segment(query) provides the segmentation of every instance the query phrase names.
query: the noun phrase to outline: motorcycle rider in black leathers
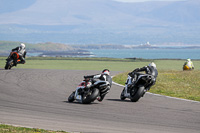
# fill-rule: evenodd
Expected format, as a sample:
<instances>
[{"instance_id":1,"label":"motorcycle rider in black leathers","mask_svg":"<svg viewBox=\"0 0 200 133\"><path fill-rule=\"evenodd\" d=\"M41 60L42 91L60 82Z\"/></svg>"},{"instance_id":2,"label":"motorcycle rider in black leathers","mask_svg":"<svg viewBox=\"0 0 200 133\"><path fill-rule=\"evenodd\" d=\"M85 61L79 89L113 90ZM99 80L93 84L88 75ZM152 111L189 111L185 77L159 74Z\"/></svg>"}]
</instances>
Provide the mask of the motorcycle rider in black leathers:
<instances>
[{"instance_id":1,"label":"motorcycle rider in black leathers","mask_svg":"<svg viewBox=\"0 0 200 133\"><path fill-rule=\"evenodd\" d=\"M84 76L85 79L90 78L92 78L92 83L93 85L96 81L100 80L107 81L110 83L110 87L109 85L106 89L103 90L100 90L100 96L96 99L101 102L104 98L105 96L109 91L111 87L112 83L112 79L110 75L110 71L108 69L104 69L101 74L92 75Z\"/></svg>"},{"instance_id":2,"label":"motorcycle rider in black leathers","mask_svg":"<svg viewBox=\"0 0 200 133\"><path fill-rule=\"evenodd\" d=\"M21 43L20 46L16 47L17 48L12 49L12 52L16 51L19 55L20 62L16 62L19 64L25 64L25 60L26 54L27 53L25 48L25 44Z\"/></svg>"},{"instance_id":3,"label":"motorcycle rider in black leathers","mask_svg":"<svg viewBox=\"0 0 200 133\"><path fill-rule=\"evenodd\" d=\"M147 66L145 66L141 68L138 68L129 73L129 77L130 76L134 79L132 80L136 80L138 75L140 74L137 72L145 72L145 73L153 76L154 78L154 82L147 87L148 89L149 90L151 86L153 86L155 84L158 73L156 66L157 65L153 62L152 62ZM131 87L132 83L131 85L128 85L128 87Z\"/></svg>"}]
</instances>

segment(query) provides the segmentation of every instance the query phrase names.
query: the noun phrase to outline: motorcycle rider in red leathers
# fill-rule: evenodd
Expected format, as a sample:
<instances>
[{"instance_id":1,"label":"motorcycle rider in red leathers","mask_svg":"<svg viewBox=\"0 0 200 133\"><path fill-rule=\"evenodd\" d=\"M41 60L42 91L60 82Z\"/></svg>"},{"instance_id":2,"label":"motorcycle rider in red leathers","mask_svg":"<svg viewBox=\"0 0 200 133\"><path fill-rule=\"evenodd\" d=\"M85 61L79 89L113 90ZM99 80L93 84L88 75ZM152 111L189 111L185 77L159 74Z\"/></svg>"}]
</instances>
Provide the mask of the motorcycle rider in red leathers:
<instances>
[{"instance_id":1,"label":"motorcycle rider in red leathers","mask_svg":"<svg viewBox=\"0 0 200 133\"><path fill-rule=\"evenodd\" d=\"M25 44L21 43L20 46L17 47L13 49L12 50L13 53L14 51L18 53L19 55L20 62L16 62L19 64L25 64L25 60L26 54L27 53L25 48ZM10 56L9 55L9 57L10 57Z\"/></svg>"},{"instance_id":2,"label":"motorcycle rider in red leathers","mask_svg":"<svg viewBox=\"0 0 200 133\"><path fill-rule=\"evenodd\" d=\"M92 84L96 82L98 80L108 81L110 83L110 87L109 85L106 89L103 90L100 90L100 96L96 99L101 102L104 98L105 96L109 91L111 87L112 83L112 79L110 75L110 71L108 69L104 69L101 74L92 75L84 76L85 79L90 78L92 78Z\"/></svg>"}]
</instances>

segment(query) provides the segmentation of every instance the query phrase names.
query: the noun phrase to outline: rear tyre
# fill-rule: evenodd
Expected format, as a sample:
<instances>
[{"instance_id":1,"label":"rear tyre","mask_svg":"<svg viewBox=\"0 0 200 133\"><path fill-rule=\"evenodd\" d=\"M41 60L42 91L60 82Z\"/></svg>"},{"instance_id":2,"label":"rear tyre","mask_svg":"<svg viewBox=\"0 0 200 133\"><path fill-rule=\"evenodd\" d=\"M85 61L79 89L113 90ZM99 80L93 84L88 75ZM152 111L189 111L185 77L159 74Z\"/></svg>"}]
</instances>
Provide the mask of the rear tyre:
<instances>
[{"instance_id":1,"label":"rear tyre","mask_svg":"<svg viewBox=\"0 0 200 133\"><path fill-rule=\"evenodd\" d=\"M131 94L131 98L130 98L132 102L137 102L144 94L145 93L144 90L145 89L143 85L142 87L139 87L137 91L138 92L134 92L136 93L132 96Z\"/></svg>"},{"instance_id":2,"label":"rear tyre","mask_svg":"<svg viewBox=\"0 0 200 133\"><path fill-rule=\"evenodd\" d=\"M94 101L95 99L96 101L96 99L99 95L99 89L95 88L94 88L91 93L92 93L92 94L83 99L82 102L84 104L88 104Z\"/></svg>"},{"instance_id":3,"label":"rear tyre","mask_svg":"<svg viewBox=\"0 0 200 133\"><path fill-rule=\"evenodd\" d=\"M73 92L68 98L68 102L73 102L75 100L74 95L75 97L75 92Z\"/></svg>"},{"instance_id":4,"label":"rear tyre","mask_svg":"<svg viewBox=\"0 0 200 133\"><path fill-rule=\"evenodd\" d=\"M124 88L121 93L120 98L121 100L125 100L126 98L124 95L125 88Z\"/></svg>"}]
</instances>

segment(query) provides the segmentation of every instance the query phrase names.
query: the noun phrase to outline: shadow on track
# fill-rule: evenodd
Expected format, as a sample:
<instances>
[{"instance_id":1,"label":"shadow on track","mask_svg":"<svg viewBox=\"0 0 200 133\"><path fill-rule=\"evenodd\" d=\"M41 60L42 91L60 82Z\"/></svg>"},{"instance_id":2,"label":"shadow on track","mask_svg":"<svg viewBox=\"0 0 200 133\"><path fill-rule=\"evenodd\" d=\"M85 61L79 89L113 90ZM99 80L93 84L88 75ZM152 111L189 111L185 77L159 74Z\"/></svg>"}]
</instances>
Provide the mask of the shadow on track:
<instances>
[{"instance_id":1,"label":"shadow on track","mask_svg":"<svg viewBox=\"0 0 200 133\"><path fill-rule=\"evenodd\" d=\"M1 68L0 67L0 71L11 71L16 69L6 69L8 70Z\"/></svg>"},{"instance_id":2,"label":"shadow on track","mask_svg":"<svg viewBox=\"0 0 200 133\"><path fill-rule=\"evenodd\" d=\"M86 105L99 104L99 103L92 102L88 104L83 104L79 102L76 101L72 102L64 101L62 102L73 104L77 104Z\"/></svg>"},{"instance_id":3,"label":"shadow on track","mask_svg":"<svg viewBox=\"0 0 200 133\"><path fill-rule=\"evenodd\" d=\"M116 99L105 99L109 101L124 102L132 102L130 100L126 100Z\"/></svg>"}]
</instances>

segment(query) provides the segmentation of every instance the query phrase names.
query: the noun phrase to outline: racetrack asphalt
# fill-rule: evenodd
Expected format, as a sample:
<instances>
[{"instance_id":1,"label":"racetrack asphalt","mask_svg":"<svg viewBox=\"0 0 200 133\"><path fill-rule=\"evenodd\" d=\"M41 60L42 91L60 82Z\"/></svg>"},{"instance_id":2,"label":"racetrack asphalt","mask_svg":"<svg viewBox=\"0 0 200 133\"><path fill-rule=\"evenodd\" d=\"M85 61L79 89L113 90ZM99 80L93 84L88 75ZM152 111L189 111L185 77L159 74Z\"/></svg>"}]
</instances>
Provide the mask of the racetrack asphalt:
<instances>
[{"instance_id":1,"label":"racetrack asphalt","mask_svg":"<svg viewBox=\"0 0 200 133\"><path fill-rule=\"evenodd\" d=\"M71 92L75 90L77 85L82 81L84 75L96 74L100 71L78 70L56 70L18 69L15 68L11 70L0 69L0 123L34 128L38 128L52 130L61 130L71 132L96 133L173 133L200 133L200 103L168 98L163 96L159 96L147 94L136 103L132 102L129 100L121 101L119 98L123 88L113 84L110 91L102 102L95 101L94 103L87 105L79 104L78 102L68 103L67 99ZM111 72L112 76L120 72Z\"/></svg>"}]
</instances>

